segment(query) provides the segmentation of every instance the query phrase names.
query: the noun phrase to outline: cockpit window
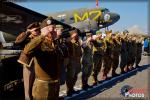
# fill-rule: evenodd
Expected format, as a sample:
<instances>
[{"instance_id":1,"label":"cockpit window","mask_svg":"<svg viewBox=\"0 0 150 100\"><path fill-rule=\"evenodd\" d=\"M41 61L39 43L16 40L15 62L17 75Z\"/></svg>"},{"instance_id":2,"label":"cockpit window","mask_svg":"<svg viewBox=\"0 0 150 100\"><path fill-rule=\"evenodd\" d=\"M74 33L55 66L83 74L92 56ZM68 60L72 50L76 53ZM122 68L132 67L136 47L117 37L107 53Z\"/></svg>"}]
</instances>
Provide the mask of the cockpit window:
<instances>
[{"instance_id":1,"label":"cockpit window","mask_svg":"<svg viewBox=\"0 0 150 100\"><path fill-rule=\"evenodd\" d=\"M101 10L104 14L105 13L110 12L109 9L105 8Z\"/></svg>"}]
</instances>

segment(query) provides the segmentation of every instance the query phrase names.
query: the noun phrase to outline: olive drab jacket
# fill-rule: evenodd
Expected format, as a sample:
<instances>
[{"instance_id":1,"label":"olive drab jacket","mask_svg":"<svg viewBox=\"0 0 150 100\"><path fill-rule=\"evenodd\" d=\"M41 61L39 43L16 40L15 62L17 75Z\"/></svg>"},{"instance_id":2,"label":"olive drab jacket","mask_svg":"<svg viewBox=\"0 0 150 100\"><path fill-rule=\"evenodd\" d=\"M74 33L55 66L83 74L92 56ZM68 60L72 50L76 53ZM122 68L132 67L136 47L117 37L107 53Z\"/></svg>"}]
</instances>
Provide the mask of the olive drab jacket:
<instances>
[{"instance_id":1,"label":"olive drab jacket","mask_svg":"<svg viewBox=\"0 0 150 100\"><path fill-rule=\"evenodd\" d=\"M114 39L113 40L113 46L112 51L113 55L119 55L121 51L121 42L116 38Z\"/></svg>"},{"instance_id":2,"label":"olive drab jacket","mask_svg":"<svg viewBox=\"0 0 150 100\"><path fill-rule=\"evenodd\" d=\"M82 45L83 50L83 54L82 61L88 63L88 64L92 64L93 62L93 55L92 57L93 53L93 42L89 41L86 40Z\"/></svg>"},{"instance_id":3,"label":"olive drab jacket","mask_svg":"<svg viewBox=\"0 0 150 100\"><path fill-rule=\"evenodd\" d=\"M76 41L72 40L68 42L67 41L67 45L69 49L69 58L70 58L74 60L80 60L80 59L82 55L82 47L81 49L82 41L80 40Z\"/></svg>"},{"instance_id":4,"label":"olive drab jacket","mask_svg":"<svg viewBox=\"0 0 150 100\"><path fill-rule=\"evenodd\" d=\"M104 40L104 43L105 47L104 45L105 50L104 48L105 55L107 55L111 56L112 50L113 47L114 49L113 45L114 47L113 42L113 41L110 37L106 37Z\"/></svg>"},{"instance_id":5,"label":"olive drab jacket","mask_svg":"<svg viewBox=\"0 0 150 100\"><path fill-rule=\"evenodd\" d=\"M93 54L97 54L104 55L105 45L104 46L104 41L102 40L98 40L98 39L94 41L93 42Z\"/></svg>"},{"instance_id":6,"label":"olive drab jacket","mask_svg":"<svg viewBox=\"0 0 150 100\"><path fill-rule=\"evenodd\" d=\"M54 42L47 41L43 36L39 36L35 38L25 46L24 51L23 49L24 54L29 55L27 56L32 56L34 59L34 63L35 73L36 77L42 80L51 81L57 81L59 80L60 72L60 67L61 59L60 61L61 52L57 47L60 45L54 44Z\"/></svg>"}]
</instances>

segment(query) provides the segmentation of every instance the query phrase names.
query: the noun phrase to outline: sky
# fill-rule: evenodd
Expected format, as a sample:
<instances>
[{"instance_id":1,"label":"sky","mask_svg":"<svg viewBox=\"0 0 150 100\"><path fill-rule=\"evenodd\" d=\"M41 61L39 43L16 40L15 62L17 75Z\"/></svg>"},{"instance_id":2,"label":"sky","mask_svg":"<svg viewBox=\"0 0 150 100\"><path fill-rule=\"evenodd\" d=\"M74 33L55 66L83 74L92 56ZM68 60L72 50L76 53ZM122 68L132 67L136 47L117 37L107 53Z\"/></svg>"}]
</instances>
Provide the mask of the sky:
<instances>
[{"instance_id":1,"label":"sky","mask_svg":"<svg viewBox=\"0 0 150 100\"><path fill-rule=\"evenodd\" d=\"M148 31L148 1L139 2L132 0L132 2L130 1L123 2L115 1L113 3L113 0L108 2L99 0L99 7L103 7L107 8L112 12L118 13L120 16L120 20L113 25L108 28L117 31L122 31L129 28L134 27L140 27L141 30L147 33ZM42 2L43 1L37 2L30 1L22 2L18 2L16 3L27 8L33 10L42 14L46 15L50 13L59 12L67 10L70 10L80 8L93 8L96 6L95 1L96 0L87 0L89 1L84 0L80 0L80 2L77 0L75 0L71 2L68 1L70 0L64 1L59 0L59 2L54 0L50 1L46 1Z\"/></svg>"}]
</instances>

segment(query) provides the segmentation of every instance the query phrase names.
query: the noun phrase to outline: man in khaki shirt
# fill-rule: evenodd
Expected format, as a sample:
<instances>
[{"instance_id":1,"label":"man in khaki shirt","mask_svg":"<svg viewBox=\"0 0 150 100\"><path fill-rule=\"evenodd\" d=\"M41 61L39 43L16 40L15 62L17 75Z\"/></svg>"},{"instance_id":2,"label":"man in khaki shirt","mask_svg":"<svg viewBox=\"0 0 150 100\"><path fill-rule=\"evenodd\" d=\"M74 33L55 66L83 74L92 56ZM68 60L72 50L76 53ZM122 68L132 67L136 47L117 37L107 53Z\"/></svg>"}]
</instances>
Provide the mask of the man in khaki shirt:
<instances>
[{"instance_id":1,"label":"man in khaki shirt","mask_svg":"<svg viewBox=\"0 0 150 100\"><path fill-rule=\"evenodd\" d=\"M34 69L32 59L31 57L28 57L22 52L18 60L18 62L22 64L23 66L23 73L24 87L25 99L30 100L34 99L32 97L32 88L35 77ZM26 44L30 42L31 40L39 35L40 35L40 26L38 22L33 22L35 23L31 23L27 28L27 31L25 32L23 32L17 36L15 43L15 45L17 45L21 47L22 48L24 48Z\"/></svg>"},{"instance_id":2,"label":"man in khaki shirt","mask_svg":"<svg viewBox=\"0 0 150 100\"><path fill-rule=\"evenodd\" d=\"M28 56L32 56L34 58L34 62L35 76L36 76L33 87L32 91L33 99L36 100L58 100L59 98L59 89L60 71L60 59L62 55L62 54L59 48L59 45L54 42L57 35L55 31L55 26L52 17L48 17L48 18L44 20L41 24L41 36L39 36L35 38L30 42L25 47L23 52Z\"/></svg>"},{"instance_id":3,"label":"man in khaki shirt","mask_svg":"<svg viewBox=\"0 0 150 100\"><path fill-rule=\"evenodd\" d=\"M70 32L70 39L68 39L67 44L67 45L69 49L69 66L67 66L66 79L67 91L67 95L70 96L75 92L74 87L77 80L78 75L81 70L81 62L82 50L81 46L82 42L79 38L78 34L76 30L74 30Z\"/></svg>"}]
</instances>

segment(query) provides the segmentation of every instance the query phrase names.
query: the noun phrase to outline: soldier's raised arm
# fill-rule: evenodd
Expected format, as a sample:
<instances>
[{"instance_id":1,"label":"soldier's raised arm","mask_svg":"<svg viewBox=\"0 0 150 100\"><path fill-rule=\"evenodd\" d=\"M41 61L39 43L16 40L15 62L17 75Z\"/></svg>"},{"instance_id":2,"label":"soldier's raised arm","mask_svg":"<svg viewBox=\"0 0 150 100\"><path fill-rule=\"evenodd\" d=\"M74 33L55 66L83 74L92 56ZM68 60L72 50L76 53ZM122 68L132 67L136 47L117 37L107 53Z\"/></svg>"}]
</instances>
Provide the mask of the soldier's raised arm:
<instances>
[{"instance_id":1,"label":"soldier's raised arm","mask_svg":"<svg viewBox=\"0 0 150 100\"><path fill-rule=\"evenodd\" d=\"M41 35L41 36L36 37L32 40L30 40L32 41L28 43L25 47L23 51L24 54L28 54L28 55L32 53L35 48L41 43L44 38L45 37Z\"/></svg>"},{"instance_id":2,"label":"soldier's raised arm","mask_svg":"<svg viewBox=\"0 0 150 100\"><path fill-rule=\"evenodd\" d=\"M25 41L28 37L30 33L28 32L23 32L19 34L19 37L18 35L15 41L15 44L18 45L19 45L25 42Z\"/></svg>"},{"instance_id":3,"label":"soldier's raised arm","mask_svg":"<svg viewBox=\"0 0 150 100\"><path fill-rule=\"evenodd\" d=\"M105 37L103 44L103 48L104 52L106 51L107 47L107 43L105 42L107 42Z\"/></svg>"},{"instance_id":4,"label":"soldier's raised arm","mask_svg":"<svg viewBox=\"0 0 150 100\"><path fill-rule=\"evenodd\" d=\"M15 41L15 44L18 45L22 45L24 48L24 44L25 45L29 42L31 38L34 38L29 36L32 35L33 31L37 30L36 31L37 33L39 29L40 31L39 22L34 22L30 24L27 26L27 27L26 31L23 32L18 35ZM34 34L35 34L35 33L34 32Z\"/></svg>"}]
</instances>

